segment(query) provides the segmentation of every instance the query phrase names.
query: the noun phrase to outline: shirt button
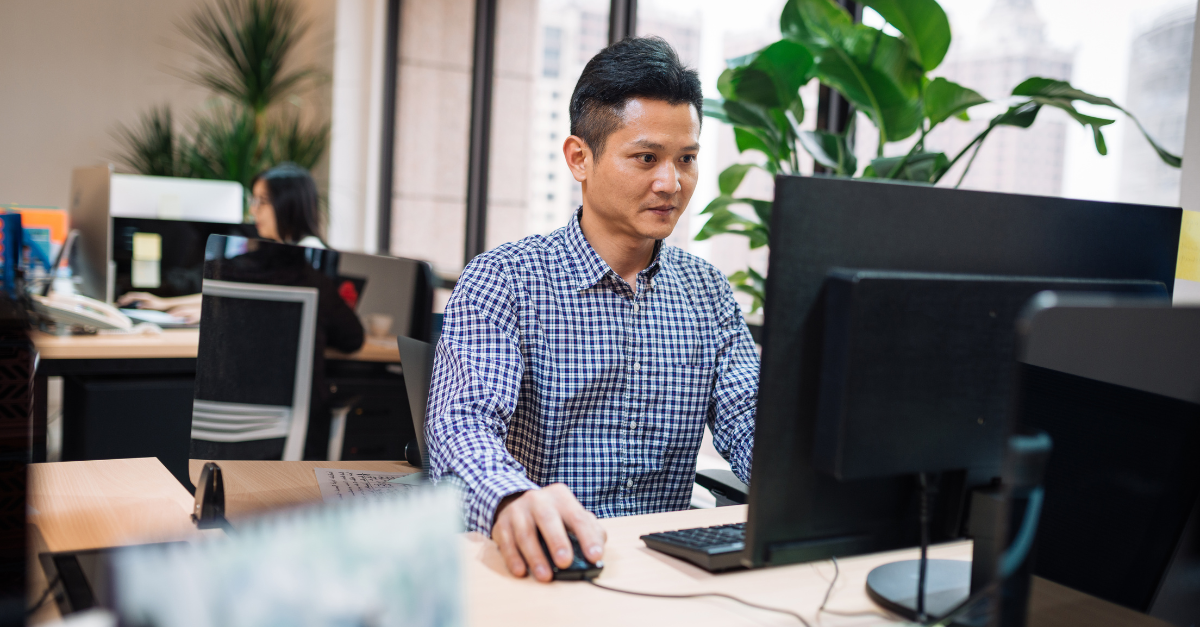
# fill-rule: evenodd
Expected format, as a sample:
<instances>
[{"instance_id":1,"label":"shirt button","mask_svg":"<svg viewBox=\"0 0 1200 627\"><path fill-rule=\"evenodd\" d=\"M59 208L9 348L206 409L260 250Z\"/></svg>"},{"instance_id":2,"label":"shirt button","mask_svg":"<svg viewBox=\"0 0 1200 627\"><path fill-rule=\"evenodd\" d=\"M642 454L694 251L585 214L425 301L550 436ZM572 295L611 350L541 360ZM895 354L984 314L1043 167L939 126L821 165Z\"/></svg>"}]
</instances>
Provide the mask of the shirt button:
<instances>
[{"instance_id":1,"label":"shirt button","mask_svg":"<svg viewBox=\"0 0 1200 627\"><path fill-rule=\"evenodd\" d=\"M638 424L635 420L634 422L631 422L630 427L631 429L635 430L638 428Z\"/></svg>"},{"instance_id":2,"label":"shirt button","mask_svg":"<svg viewBox=\"0 0 1200 627\"><path fill-rule=\"evenodd\" d=\"M638 313L640 308L638 303L634 303L633 306L633 311L635 314Z\"/></svg>"},{"instance_id":3,"label":"shirt button","mask_svg":"<svg viewBox=\"0 0 1200 627\"><path fill-rule=\"evenodd\" d=\"M640 362L635 362L633 365L633 369L636 371L640 371Z\"/></svg>"},{"instance_id":4,"label":"shirt button","mask_svg":"<svg viewBox=\"0 0 1200 627\"><path fill-rule=\"evenodd\" d=\"M627 487L632 488L634 485L634 480L631 479L627 481Z\"/></svg>"}]
</instances>

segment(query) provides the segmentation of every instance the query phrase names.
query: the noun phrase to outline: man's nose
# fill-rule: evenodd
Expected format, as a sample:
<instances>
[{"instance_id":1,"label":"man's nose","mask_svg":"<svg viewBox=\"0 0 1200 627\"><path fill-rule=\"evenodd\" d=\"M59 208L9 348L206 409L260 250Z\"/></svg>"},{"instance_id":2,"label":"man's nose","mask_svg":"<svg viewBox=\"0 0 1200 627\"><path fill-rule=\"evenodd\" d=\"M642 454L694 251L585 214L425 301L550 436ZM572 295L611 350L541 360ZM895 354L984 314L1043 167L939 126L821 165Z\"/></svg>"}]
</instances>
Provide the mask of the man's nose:
<instances>
[{"instance_id":1,"label":"man's nose","mask_svg":"<svg viewBox=\"0 0 1200 627\"><path fill-rule=\"evenodd\" d=\"M673 163L667 162L656 169L654 180L652 184L652 191L659 193L673 194L678 193L681 189L681 184L679 180L678 173Z\"/></svg>"}]
</instances>

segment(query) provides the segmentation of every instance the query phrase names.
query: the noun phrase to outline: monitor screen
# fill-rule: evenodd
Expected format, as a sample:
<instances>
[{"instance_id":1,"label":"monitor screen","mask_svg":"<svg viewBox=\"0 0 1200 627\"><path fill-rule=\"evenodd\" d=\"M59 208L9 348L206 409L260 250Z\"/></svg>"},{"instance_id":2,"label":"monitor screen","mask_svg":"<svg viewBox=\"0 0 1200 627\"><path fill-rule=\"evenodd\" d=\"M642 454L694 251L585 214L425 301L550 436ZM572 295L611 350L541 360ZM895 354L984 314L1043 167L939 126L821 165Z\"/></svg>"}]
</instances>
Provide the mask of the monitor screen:
<instances>
[{"instance_id":1,"label":"monitor screen","mask_svg":"<svg viewBox=\"0 0 1200 627\"><path fill-rule=\"evenodd\" d=\"M164 298L200 293L203 276L204 252L209 235L253 236L255 232L253 225L140 218L114 217L113 222L112 261L115 267L114 286L114 298L131 291L148 292Z\"/></svg>"}]
</instances>

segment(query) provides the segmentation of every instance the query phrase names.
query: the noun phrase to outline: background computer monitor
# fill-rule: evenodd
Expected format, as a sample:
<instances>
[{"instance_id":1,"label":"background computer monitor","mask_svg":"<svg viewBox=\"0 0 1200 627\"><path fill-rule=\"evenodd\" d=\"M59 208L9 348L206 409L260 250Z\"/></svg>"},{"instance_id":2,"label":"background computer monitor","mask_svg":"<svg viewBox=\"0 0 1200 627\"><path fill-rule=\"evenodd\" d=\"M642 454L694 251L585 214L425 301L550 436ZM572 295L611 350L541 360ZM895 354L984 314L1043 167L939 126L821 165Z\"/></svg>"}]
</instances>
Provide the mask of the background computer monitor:
<instances>
[{"instance_id":1,"label":"background computer monitor","mask_svg":"<svg viewBox=\"0 0 1200 627\"><path fill-rule=\"evenodd\" d=\"M830 269L844 268L1037 277L1151 280L1172 291L1181 216L1180 209L944 189L911 185L826 178L778 176L773 213L762 361L747 536L747 562L754 566L797 562L915 545L918 541L914 477L906 476L841 481L816 468L814 454L824 333L820 294ZM971 473L943 473L935 514L934 539L959 534L961 510L953 500L966 486L983 484L1000 475L1000 469L975 468Z\"/></svg>"},{"instance_id":2,"label":"background computer monitor","mask_svg":"<svg viewBox=\"0 0 1200 627\"><path fill-rule=\"evenodd\" d=\"M77 291L85 296L111 303L115 295L115 272L112 267L113 217L120 217L196 221L233 224L240 224L243 218L244 190L240 183L114 173L108 165L75 169L72 174L70 203L68 210L70 227L81 232L71 259L71 269L77 280Z\"/></svg>"},{"instance_id":3,"label":"background computer monitor","mask_svg":"<svg viewBox=\"0 0 1200 627\"><path fill-rule=\"evenodd\" d=\"M114 298L131 291L147 292L163 297L172 297L200 293L203 276L204 254L209 235L256 236L254 225L145 218L112 217L112 230L113 294ZM135 260L135 240L151 235L151 241L156 243L157 260ZM134 269L139 264L143 267Z\"/></svg>"},{"instance_id":4,"label":"background computer monitor","mask_svg":"<svg viewBox=\"0 0 1200 627\"><path fill-rule=\"evenodd\" d=\"M337 273L340 278L361 279L361 297L355 309L359 316L365 320L372 314L383 314L393 317L391 333L425 342L430 342L432 322L433 275L431 267L428 263L411 259L344 252L339 257Z\"/></svg>"}]
</instances>

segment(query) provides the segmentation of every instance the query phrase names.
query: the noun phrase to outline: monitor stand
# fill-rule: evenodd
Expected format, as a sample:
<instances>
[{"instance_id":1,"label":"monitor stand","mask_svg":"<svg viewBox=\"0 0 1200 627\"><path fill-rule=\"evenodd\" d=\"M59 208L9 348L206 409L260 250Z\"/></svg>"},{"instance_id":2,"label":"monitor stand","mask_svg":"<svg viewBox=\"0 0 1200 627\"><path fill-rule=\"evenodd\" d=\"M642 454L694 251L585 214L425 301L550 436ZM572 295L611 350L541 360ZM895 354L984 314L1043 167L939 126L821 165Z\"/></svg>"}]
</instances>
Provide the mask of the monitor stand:
<instances>
[{"instance_id":1,"label":"monitor stand","mask_svg":"<svg viewBox=\"0 0 1200 627\"><path fill-rule=\"evenodd\" d=\"M885 564L874 569L868 574L866 586L869 597L882 607L908 620L917 620L917 595L920 560L907 560ZM925 599L925 613L929 616L941 616L960 605L970 595L972 562L960 560L935 560L927 560Z\"/></svg>"}]
</instances>

